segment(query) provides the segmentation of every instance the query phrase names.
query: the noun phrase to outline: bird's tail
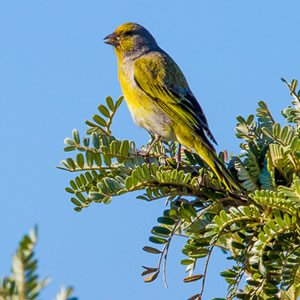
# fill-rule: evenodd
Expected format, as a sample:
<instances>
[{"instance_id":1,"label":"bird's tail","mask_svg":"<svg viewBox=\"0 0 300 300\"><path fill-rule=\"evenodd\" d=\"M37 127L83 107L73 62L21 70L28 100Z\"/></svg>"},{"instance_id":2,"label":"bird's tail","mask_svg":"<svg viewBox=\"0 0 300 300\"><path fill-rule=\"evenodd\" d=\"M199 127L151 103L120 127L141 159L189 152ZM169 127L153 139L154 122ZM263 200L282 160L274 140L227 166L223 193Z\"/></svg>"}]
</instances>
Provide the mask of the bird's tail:
<instances>
[{"instance_id":1,"label":"bird's tail","mask_svg":"<svg viewBox=\"0 0 300 300\"><path fill-rule=\"evenodd\" d=\"M228 191L232 192L237 191L241 191L241 187L240 186L233 177L225 166L223 162L221 161L217 155L217 154L213 148L209 148L201 142L197 142L196 144L195 142L194 148L198 155L205 161L215 174L218 178L225 186Z\"/></svg>"}]
</instances>

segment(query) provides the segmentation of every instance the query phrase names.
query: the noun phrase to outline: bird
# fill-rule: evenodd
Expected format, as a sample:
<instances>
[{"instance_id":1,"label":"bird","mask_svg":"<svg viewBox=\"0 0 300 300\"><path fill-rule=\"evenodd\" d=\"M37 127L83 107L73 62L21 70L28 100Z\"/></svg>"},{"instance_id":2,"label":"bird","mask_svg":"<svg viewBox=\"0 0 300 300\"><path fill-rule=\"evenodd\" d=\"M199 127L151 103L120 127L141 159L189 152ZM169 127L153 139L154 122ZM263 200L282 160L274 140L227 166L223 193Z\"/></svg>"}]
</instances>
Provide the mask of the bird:
<instances>
[{"instance_id":1,"label":"bird","mask_svg":"<svg viewBox=\"0 0 300 300\"><path fill-rule=\"evenodd\" d=\"M105 43L114 47L118 63L118 76L123 94L132 117L136 125L147 130L153 138L150 148L156 141L176 141L191 151L195 151L212 170L228 191L239 190L239 186L218 156L212 143L218 144L208 125L207 119L199 103L191 90L183 73L177 64L165 51L161 49L152 35L145 27L133 22L128 22L117 27L115 31L104 38Z\"/></svg>"}]
</instances>

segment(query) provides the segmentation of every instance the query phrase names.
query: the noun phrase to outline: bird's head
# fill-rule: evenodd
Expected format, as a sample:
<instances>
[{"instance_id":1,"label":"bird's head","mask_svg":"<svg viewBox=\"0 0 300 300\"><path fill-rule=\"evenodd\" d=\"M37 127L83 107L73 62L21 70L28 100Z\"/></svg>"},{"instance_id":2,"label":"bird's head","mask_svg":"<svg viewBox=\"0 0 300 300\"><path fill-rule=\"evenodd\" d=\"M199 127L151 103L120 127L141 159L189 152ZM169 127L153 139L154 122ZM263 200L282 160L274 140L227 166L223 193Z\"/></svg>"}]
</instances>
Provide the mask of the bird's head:
<instances>
[{"instance_id":1,"label":"bird's head","mask_svg":"<svg viewBox=\"0 0 300 300\"><path fill-rule=\"evenodd\" d=\"M117 53L117 55L128 56L136 56L140 54L143 54L149 51L154 50L158 47L156 42L154 38L147 29L140 25L135 23L126 23L119 26L115 31L104 38L106 44L112 45Z\"/></svg>"}]
</instances>

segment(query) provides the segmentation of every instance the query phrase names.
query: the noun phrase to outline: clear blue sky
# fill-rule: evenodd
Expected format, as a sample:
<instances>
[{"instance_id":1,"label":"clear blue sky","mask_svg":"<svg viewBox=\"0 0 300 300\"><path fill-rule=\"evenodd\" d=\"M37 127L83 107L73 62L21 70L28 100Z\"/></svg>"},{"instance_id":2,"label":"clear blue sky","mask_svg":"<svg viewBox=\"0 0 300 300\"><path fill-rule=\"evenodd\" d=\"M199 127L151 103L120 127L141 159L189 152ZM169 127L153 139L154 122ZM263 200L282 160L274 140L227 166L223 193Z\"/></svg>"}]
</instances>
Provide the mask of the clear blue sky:
<instances>
[{"instance_id":1,"label":"clear blue sky","mask_svg":"<svg viewBox=\"0 0 300 300\"><path fill-rule=\"evenodd\" d=\"M280 122L280 110L288 105L290 97L279 77L300 79L299 1L259 0L248 1L244 0L152 1L131 0L99 1L56 0L48 1L10 1L0 1L0 105L1 165L0 254L0 277L9 272L11 256L20 238L36 223L40 228L40 239L37 250L41 275L53 277L53 283L43 292L42 299L51 299L62 284L72 284L80 299L101 299L106 300L129 299L185 299L198 291L198 284L183 284L184 268L178 264L183 255L179 252L183 241L174 242L171 251L168 271L170 288L165 289L160 279L152 284L144 284L140 275L142 265L154 265L157 259L141 250L148 241L149 231L164 208L164 202L146 203L136 199L134 194L114 199L111 205L93 205L78 214L73 211L73 206L64 190L71 175L55 168L66 155L62 150L64 137L70 136L72 128L77 128L83 133L85 129L84 122L96 112L97 107L109 94L116 99L121 93L117 78L116 60L112 48L103 43L102 38L113 31L117 25L127 21L135 21L145 26L153 33L161 47L175 59L186 75L191 87L205 111L211 128L219 143L219 150L224 149L238 153L239 142L234 136L235 117L240 114L245 116L254 112L259 100L266 101ZM115 134L121 138L135 139L139 145L149 138L144 131L135 127L124 104L114 128ZM224 295L226 285L216 274L226 265L225 256L217 254L211 267L205 299Z\"/></svg>"}]
</instances>

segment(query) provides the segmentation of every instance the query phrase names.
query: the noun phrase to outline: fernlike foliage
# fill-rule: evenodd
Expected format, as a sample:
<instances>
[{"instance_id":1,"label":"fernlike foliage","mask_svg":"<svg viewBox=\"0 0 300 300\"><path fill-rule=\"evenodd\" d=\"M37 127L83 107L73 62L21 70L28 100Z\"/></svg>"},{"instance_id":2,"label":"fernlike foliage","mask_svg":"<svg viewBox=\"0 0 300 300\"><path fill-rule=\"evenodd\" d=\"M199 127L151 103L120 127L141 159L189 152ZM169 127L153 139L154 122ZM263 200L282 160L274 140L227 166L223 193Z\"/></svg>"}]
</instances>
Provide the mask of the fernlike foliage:
<instances>
[{"instance_id":1,"label":"fernlike foliage","mask_svg":"<svg viewBox=\"0 0 300 300\"><path fill-rule=\"evenodd\" d=\"M138 150L133 141L116 139L111 132L112 120L123 98L113 101L109 96L106 100L106 105L99 105L99 113L93 117L93 122L87 121L88 129L82 141L77 130L73 130L72 137L65 139L65 151L76 151L77 154L62 161L60 168L77 174L66 189L69 194L77 212L94 203L108 204L114 197L133 191L140 191L138 198L149 202L164 198L168 205L151 231L150 241L154 246L145 246L143 250L159 257L157 265L151 267L145 266L142 274L146 283L152 282L161 274L166 285L166 264L170 245L173 238L184 236L187 242L181 251L185 256L180 263L186 267L187 275L183 282L201 281L199 292L189 300L203 299L203 295L209 262L215 248L221 248L232 262L232 268L224 270L221 274L229 285L226 297L217 299L296 299L300 294L300 220L300 97L296 79L289 83L283 79L293 97L292 104L282 112L287 124L281 125L275 121L266 104L261 101L255 115L237 118L236 136L241 140L241 154L230 159L227 167L242 187L242 191L228 192L222 184L197 154L183 150L180 162L177 161L178 144L157 142L148 155L144 155L146 147ZM198 269L198 260L204 260L204 269ZM220 159L224 161L225 154L220 152Z\"/></svg>"},{"instance_id":2,"label":"fernlike foliage","mask_svg":"<svg viewBox=\"0 0 300 300\"><path fill-rule=\"evenodd\" d=\"M0 279L0 300L31 300L40 299L40 292L50 283L50 278L40 279L37 273L38 262L35 256L34 248L35 248L37 240L37 227L35 227L29 234L24 236L20 242L12 261L12 270L10 275ZM66 288L62 288L54 299L57 300L75 300L78 298L70 297L73 291L71 287Z\"/></svg>"}]
</instances>

